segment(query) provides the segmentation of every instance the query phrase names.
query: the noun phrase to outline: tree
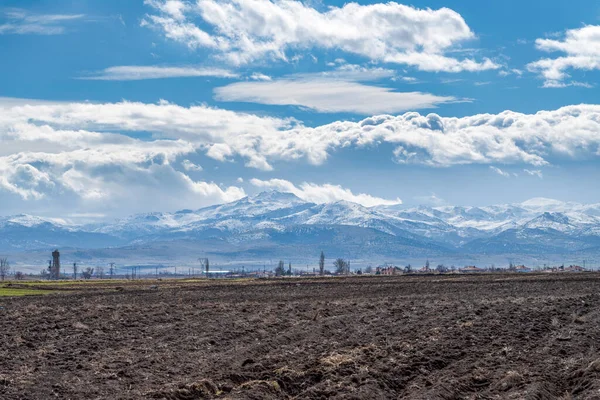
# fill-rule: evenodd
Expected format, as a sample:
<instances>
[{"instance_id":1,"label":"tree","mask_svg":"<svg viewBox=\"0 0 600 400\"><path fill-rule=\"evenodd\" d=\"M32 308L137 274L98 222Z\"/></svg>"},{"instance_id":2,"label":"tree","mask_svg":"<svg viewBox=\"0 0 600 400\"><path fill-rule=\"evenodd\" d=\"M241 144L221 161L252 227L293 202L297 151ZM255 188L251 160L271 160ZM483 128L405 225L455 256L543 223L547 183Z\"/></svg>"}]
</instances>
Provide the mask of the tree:
<instances>
[{"instance_id":1,"label":"tree","mask_svg":"<svg viewBox=\"0 0 600 400\"><path fill-rule=\"evenodd\" d=\"M337 258L334 262L333 264L335 268L336 274L347 274L349 271L349 263L345 260L342 258Z\"/></svg>"},{"instance_id":2,"label":"tree","mask_svg":"<svg viewBox=\"0 0 600 400\"><path fill-rule=\"evenodd\" d=\"M447 267L442 264L440 264L436 267L436 271L439 273L442 273L447 272Z\"/></svg>"},{"instance_id":3,"label":"tree","mask_svg":"<svg viewBox=\"0 0 600 400\"><path fill-rule=\"evenodd\" d=\"M100 278L100 279L104 279L104 268L102 266L98 266L96 270L96 276Z\"/></svg>"},{"instance_id":4,"label":"tree","mask_svg":"<svg viewBox=\"0 0 600 400\"><path fill-rule=\"evenodd\" d=\"M14 277L15 275L15 280L23 280L25 277L24 273L20 271L16 271Z\"/></svg>"},{"instance_id":5,"label":"tree","mask_svg":"<svg viewBox=\"0 0 600 400\"><path fill-rule=\"evenodd\" d=\"M404 272L405 273L409 274L412 273L412 268L411 264L409 264L405 267Z\"/></svg>"},{"instance_id":6,"label":"tree","mask_svg":"<svg viewBox=\"0 0 600 400\"><path fill-rule=\"evenodd\" d=\"M430 269L430 264L429 260L426 260L425 269L427 271L431 270Z\"/></svg>"},{"instance_id":7,"label":"tree","mask_svg":"<svg viewBox=\"0 0 600 400\"><path fill-rule=\"evenodd\" d=\"M5 280L6 274L7 276L10 270L10 265L7 258L0 258L0 278L3 282Z\"/></svg>"},{"instance_id":8,"label":"tree","mask_svg":"<svg viewBox=\"0 0 600 400\"><path fill-rule=\"evenodd\" d=\"M275 272L274 270L276 276L281 276L285 275L285 269L283 260L280 260L277 267L276 266Z\"/></svg>"},{"instance_id":9,"label":"tree","mask_svg":"<svg viewBox=\"0 0 600 400\"><path fill-rule=\"evenodd\" d=\"M88 267L84 269L83 269L80 274L82 277L82 278L87 280L91 278L93 276L94 272L94 268Z\"/></svg>"},{"instance_id":10,"label":"tree","mask_svg":"<svg viewBox=\"0 0 600 400\"><path fill-rule=\"evenodd\" d=\"M325 260L325 256L323 252L324 251L321 251L319 265L319 271L321 276L324 275Z\"/></svg>"},{"instance_id":11,"label":"tree","mask_svg":"<svg viewBox=\"0 0 600 400\"><path fill-rule=\"evenodd\" d=\"M373 273L373 269L371 265L370 265L366 267L364 272L367 274L369 274Z\"/></svg>"},{"instance_id":12,"label":"tree","mask_svg":"<svg viewBox=\"0 0 600 400\"><path fill-rule=\"evenodd\" d=\"M292 266L291 261L288 266L287 275L290 276L292 275Z\"/></svg>"}]
</instances>

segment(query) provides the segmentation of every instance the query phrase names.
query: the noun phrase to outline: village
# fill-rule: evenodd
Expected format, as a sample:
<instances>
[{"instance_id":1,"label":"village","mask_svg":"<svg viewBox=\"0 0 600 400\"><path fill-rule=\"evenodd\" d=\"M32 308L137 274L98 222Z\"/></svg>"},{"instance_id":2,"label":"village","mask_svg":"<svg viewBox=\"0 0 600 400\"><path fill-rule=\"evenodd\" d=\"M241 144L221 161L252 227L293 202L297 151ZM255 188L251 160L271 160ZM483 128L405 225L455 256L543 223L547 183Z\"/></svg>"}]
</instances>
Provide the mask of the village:
<instances>
[{"instance_id":1,"label":"village","mask_svg":"<svg viewBox=\"0 0 600 400\"><path fill-rule=\"evenodd\" d=\"M478 267L474 265L468 265L463 267L449 266L442 264L432 267L428 259L420 269L409 264L403 267L387 263L374 267L370 266L352 269L349 261L342 258L335 259L332 264L333 270L326 268L325 256L322 252L318 265L314 267L307 265L299 268L290 262L279 261L276 267L248 268L244 266L238 267L220 268L210 264L208 258L198 258L199 265L194 267L183 267L159 265L143 266L138 265L118 266L113 262L109 262L107 270L100 265L83 267L76 262L69 264L69 268L61 268L61 256L58 248L51 253L52 258L48 262L48 266L44 268L37 274L32 273L28 274L12 269L8 259L0 257L0 280L62 280L121 279L134 280L138 279L215 278L259 278L336 276L359 275L423 275L446 274L527 273L575 273L595 270L575 265L570 265L531 267L510 262L508 266L500 267L492 265L488 267Z\"/></svg>"}]
</instances>

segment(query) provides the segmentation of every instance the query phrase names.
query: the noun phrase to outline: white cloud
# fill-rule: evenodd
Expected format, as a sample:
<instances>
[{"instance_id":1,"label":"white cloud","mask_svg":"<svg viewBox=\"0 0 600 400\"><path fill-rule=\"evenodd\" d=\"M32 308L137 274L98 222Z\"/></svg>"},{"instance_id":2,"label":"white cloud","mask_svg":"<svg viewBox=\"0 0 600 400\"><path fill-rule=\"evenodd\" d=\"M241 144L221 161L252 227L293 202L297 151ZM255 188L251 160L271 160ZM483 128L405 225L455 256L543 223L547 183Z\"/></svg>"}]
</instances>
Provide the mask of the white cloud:
<instances>
[{"instance_id":1,"label":"white cloud","mask_svg":"<svg viewBox=\"0 0 600 400\"><path fill-rule=\"evenodd\" d=\"M571 81L567 83L559 81L548 80L547 79L542 86L544 88L555 88L576 87L591 88L595 86L585 82Z\"/></svg>"},{"instance_id":2,"label":"white cloud","mask_svg":"<svg viewBox=\"0 0 600 400\"><path fill-rule=\"evenodd\" d=\"M24 153L44 162L64 164L63 158L84 163L90 158L108 163L115 159L133 163L147 162L159 156L173 162L195 152L202 152L218 161L235 161L241 158L248 167L272 171L274 162L285 162L303 159L316 165L324 163L331 153L344 148L369 148L386 142L394 147L393 157L397 163L415 163L433 166L448 166L460 164L525 164L540 166L566 159L590 159L600 156L600 105L567 106L553 111L541 111L535 114L525 114L508 111L497 114L481 114L459 118L441 117L435 114L422 115L414 111L397 116L385 115L370 117L360 121L338 121L312 128L292 119L281 119L200 106L184 107L166 102L151 104L126 102L101 104L85 103L33 104L4 105L0 101L0 157L9 157ZM124 134L143 132L153 135L145 141L133 139Z\"/></svg>"},{"instance_id":3,"label":"white cloud","mask_svg":"<svg viewBox=\"0 0 600 400\"><path fill-rule=\"evenodd\" d=\"M403 204L399 197L394 200L390 200L372 196L364 193L355 194L350 190L339 185L326 184L320 185L313 183L305 182L297 186L288 180L278 179L262 180L254 178L249 181L254 186L262 188L275 189L279 191L292 193L306 201L319 204L339 201L343 200L353 202L368 207L379 205L390 205Z\"/></svg>"},{"instance_id":4,"label":"white cloud","mask_svg":"<svg viewBox=\"0 0 600 400\"><path fill-rule=\"evenodd\" d=\"M271 81L272 79L271 77L261 73L255 72L250 76L250 79L260 81Z\"/></svg>"},{"instance_id":5,"label":"white cloud","mask_svg":"<svg viewBox=\"0 0 600 400\"><path fill-rule=\"evenodd\" d=\"M420 9L392 2L363 5L349 3L340 8L332 6L322 12L301 1L241 0L202 0L195 2L180 0L146 0L156 13L147 15L142 22L142 26L150 26L163 32L167 38L184 44L193 49L201 47L214 51L216 55L236 65L246 64L267 58L287 61L289 50L308 50L312 48L335 49L365 57L371 60L407 64L426 71L444 71L448 72L477 71L500 68L488 58L480 62L472 59L460 60L443 55L463 42L474 39L474 35L460 14L448 8L433 9ZM201 18L202 24L195 23L194 18Z\"/></svg>"},{"instance_id":6,"label":"white cloud","mask_svg":"<svg viewBox=\"0 0 600 400\"><path fill-rule=\"evenodd\" d=\"M529 175L534 176L536 176L541 179L543 178L543 174L541 170L534 170L524 169L523 171Z\"/></svg>"},{"instance_id":7,"label":"white cloud","mask_svg":"<svg viewBox=\"0 0 600 400\"><path fill-rule=\"evenodd\" d=\"M202 171L203 169L201 166L194 163L189 160L185 159L187 160L183 160L182 163L183 168L187 171Z\"/></svg>"},{"instance_id":8,"label":"white cloud","mask_svg":"<svg viewBox=\"0 0 600 400\"><path fill-rule=\"evenodd\" d=\"M545 80L543 87L553 88L571 86L592 87L588 84L579 82L565 82L570 76L567 71L572 69L589 71L600 69L600 26L595 26L591 25L580 28L567 30L562 39L537 39L535 43L537 48L542 51L549 52L560 52L566 55L555 58L545 58L531 63L526 66L529 71L539 73L541 77Z\"/></svg>"},{"instance_id":9,"label":"white cloud","mask_svg":"<svg viewBox=\"0 0 600 400\"><path fill-rule=\"evenodd\" d=\"M142 141L118 133L89 131L80 128L84 125L93 125L99 129L101 124L83 122L75 117L72 122L61 121L67 111L74 113L74 104L33 102L29 105L24 105L22 100L0 103L0 196L3 200L3 213L22 212L25 201L28 212L40 210L62 214L66 211L72 212L91 212L109 215L123 215L133 212L198 207L238 199L245 195L243 189L234 186L223 188L212 182L195 181L184 173L174 169L171 164L183 156L197 152L200 145L179 139ZM56 121L40 123L27 117L42 111L54 115ZM102 113L100 105L86 104L92 113ZM197 170L201 167L183 161L184 168ZM61 125L78 126L74 130ZM118 118L114 113L111 117L105 114L107 118ZM88 119L82 113L79 118Z\"/></svg>"},{"instance_id":10,"label":"white cloud","mask_svg":"<svg viewBox=\"0 0 600 400\"><path fill-rule=\"evenodd\" d=\"M218 101L239 101L275 105L289 105L302 106L321 112L351 112L369 115L380 113L395 113L408 110L433 108L442 103L457 102L456 98L449 96L437 96L432 94L419 92L397 92L389 88L368 85L344 80L316 78L308 78L288 79L284 78L268 82L238 82L215 89L215 96Z\"/></svg>"},{"instance_id":11,"label":"white cloud","mask_svg":"<svg viewBox=\"0 0 600 400\"><path fill-rule=\"evenodd\" d=\"M230 78L237 77L238 75L225 69L215 68L193 67L143 66L112 66L89 76L80 77L79 79L96 80L108 80L123 81L136 80L157 79L170 78L193 77L207 77Z\"/></svg>"},{"instance_id":12,"label":"white cloud","mask_svg":"<svg viewBox=\"0 0 600 400\"><path fill-rule=\"evenodd\" d=\"M495 173L504 177L508 177L507 178L511 176L510 173L504 171L499 168L494 166L490 166L489 168Z\"/></svg>"},{"instance_id":13,"label":"white cloud","mask_svg":"<svg viewBox=\"0 0 600 400\"><path fill-rule=\"evenodd\" d=\"M56 35L66 33L65 23L83 18L86 15L80 14L32 14L25 10L12 8L4 10L5 21L0 24L0 34L27 34L50 35Z\"/></svg>"},{"instance_id":14,"label":"white cloud","mask_svg":"<svg viewBox=\"0 0 600 400\"><path fill-rule=\"evenodd\" d=\"M70 212L83 212L82 204L93 204L84 212L115 213L104 209L109 204L142 209L135 199L153 199L153 191L163 191L145 206L172 209L178 207L191 208L236 198L243 192L239 187L224 189L210 182L198 182L172 167L203 153L222 162L244 162L246 167L273 170L277 163L306 161L315 165L323 164L333 152L349 148L368 151L384 143L395 148L392 155L397 163L413 163L437 167L466 164L538 166L570 160L588 160L600 157L600 105L580 105L528 114L506 111L499 114L482 114L458 118L411 112L396 116L388 115L373 116L359 121L339 121L311 128L293 119L282 119L201 106L184 107L163 101L158 104L124 102L104 104L33 102L12 99L0 103L0 190L9 197L3 197L4 212L23 199L50 209L52 204L67 207ZM297 187L307 193L322 193L308 185ZM107 197L120 202L106 202Z\"/></svg>"}]
</instances>

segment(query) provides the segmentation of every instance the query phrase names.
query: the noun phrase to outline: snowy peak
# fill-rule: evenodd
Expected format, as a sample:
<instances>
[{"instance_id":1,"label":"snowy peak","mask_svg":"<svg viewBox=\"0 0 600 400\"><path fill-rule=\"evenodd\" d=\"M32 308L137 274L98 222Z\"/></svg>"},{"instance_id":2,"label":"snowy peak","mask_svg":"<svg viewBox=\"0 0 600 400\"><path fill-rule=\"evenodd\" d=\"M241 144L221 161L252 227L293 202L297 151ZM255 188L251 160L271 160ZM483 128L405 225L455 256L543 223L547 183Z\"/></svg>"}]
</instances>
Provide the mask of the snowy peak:
<instances>
[{"instance_id":1,"label":"snowy peak","mask_svg":"<svg viewBox=\"0 0 600 400\"><path fill-rule=\"evenodd\" d=\"M305 203L304 201L292 193L286 192L281 192L274 190L270 190L268 191L264 191L258 194L253 196L249 196L242 199L240 201L245 201L249 203L258 204L280 204L295 205Z\"/></svg>"},{"instance_id":2,"label":"snowy peak","mask_svg":"<svg viewBox=\"0 0 600 400\"><path fill-rule=\"evenodd\" d=\"M13 225L17 225L30 228L39 226L44 225L52 225L57 226L62 228L66 228L70 225L64 220L56 218L48 218L33 216L26 214L17 215L0 218L0 226Z\"/></svg>"},{"instance_id":3,"label":"snowy peak","mask_svg":"<svg viewBox=\"0 0 600 400\"><path fill-rule=\"evenodd\" d=\"M523 225L524 228L533 229L552 229L560 231L565 231L573 229L569 221L569 217L561 213L544 212L543 214L535 218Z\"/></svg>"}]
</instances>

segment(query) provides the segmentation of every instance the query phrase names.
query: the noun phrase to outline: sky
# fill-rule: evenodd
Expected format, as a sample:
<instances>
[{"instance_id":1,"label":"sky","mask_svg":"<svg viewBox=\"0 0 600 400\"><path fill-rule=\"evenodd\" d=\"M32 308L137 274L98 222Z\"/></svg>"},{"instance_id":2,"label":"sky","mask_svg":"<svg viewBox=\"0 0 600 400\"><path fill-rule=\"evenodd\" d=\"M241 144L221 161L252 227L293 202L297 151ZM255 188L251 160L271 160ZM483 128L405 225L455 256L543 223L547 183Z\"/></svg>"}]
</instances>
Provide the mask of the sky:
<instances>
[{"instance_id":1,"label":"sky","mask_svg":"<svg viewBox=\"0 0 600 400\"><path fill-rule=\"evenodd\" d=\"M383 204L424 205L485 205L521 202L537 196L592 204L599 201L600 133L600 3L595 0L557 1L414 1L410 3L321 1L217 0L3 0L0 9L0 216L22 213L90 221L121 217L132 213L192 209L231 201L269 189L291 192L306 200L320 203L347 199L367 206Z\"/></svg>"}]
</instances>

